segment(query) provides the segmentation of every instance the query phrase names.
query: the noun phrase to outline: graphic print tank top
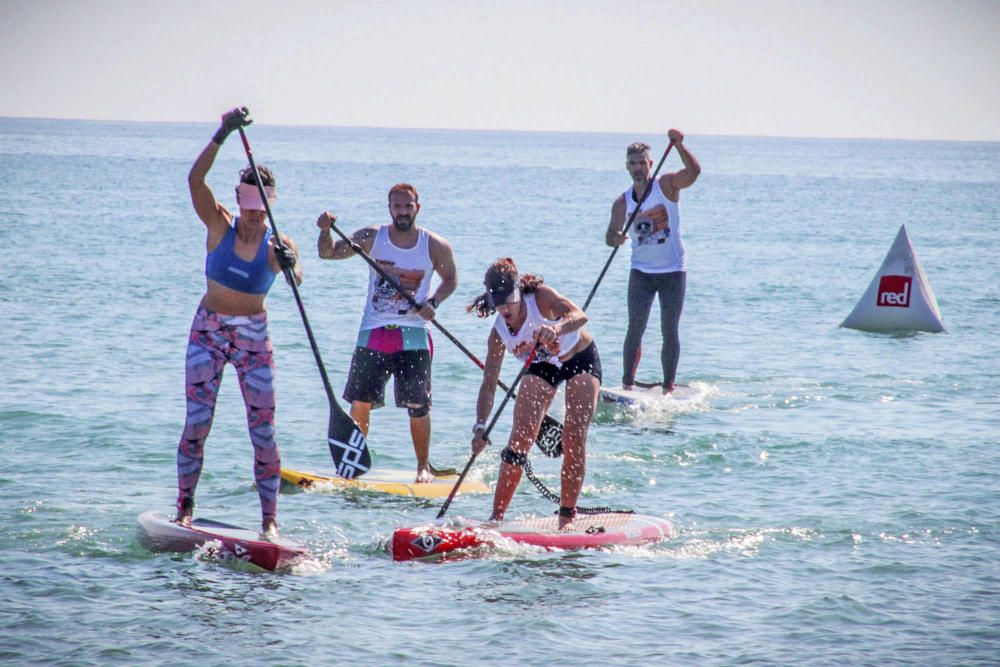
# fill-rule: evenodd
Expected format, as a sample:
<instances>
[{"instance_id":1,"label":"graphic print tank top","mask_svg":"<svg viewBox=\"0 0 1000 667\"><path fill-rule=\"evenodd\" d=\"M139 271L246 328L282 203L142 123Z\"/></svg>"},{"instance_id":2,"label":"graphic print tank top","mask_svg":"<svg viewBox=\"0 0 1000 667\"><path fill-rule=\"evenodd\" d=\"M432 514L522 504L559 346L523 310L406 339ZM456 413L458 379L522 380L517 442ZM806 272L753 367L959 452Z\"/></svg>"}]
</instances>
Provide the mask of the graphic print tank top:
<instances>
[{"instance_id":1,"label":"graphic print tank top","mask_svg":"<svg viewBox=\"0 0 1000 667\"><path fill-rule=\"evenodd\" d=\"M543 317L538 309L534 294L524 294L523 299L527 308L527 315L519 330L515 334L511 332L502 316L498 315L495 320L494 327L508 351L524 363L527 359L534 345L533 337L534 332L544 325L555 325L558 320L549 320ZM557 349L538 348L534 358L534 362L548 362L559 368L562 364L558 355L567 353L576 345L580 338L580 332L575 330L557 337Z\"/></svg>"},{"instance_id":2,"label":"graphic print tank top","mask_svg":"<svg viewBox=\"0 0 1000 667\"><path fill-rule=\"evenodd\" d=\"M425 230L420 229L418 241L413 248L403 249L394 245L389 237L389 225L383 225L378 231L370 254L374 261L402 287L418 303L423 303L428 296L433 267L429 251L429 233ZM393 285L372 268L369 268L369 288L360 329L364 331L390 325L430 328L430 323L419 316Z\"/></svg>"},{"instance_id":3,"label":"graphic print tank top","mask_svg":"<svg viewBox=\"0 0 1000 667\"><path fill-rule=\"evenodd\" d=\"M666 273L686 270L685 253L684 246L681 238L679 205L665 197L657 179L628 232L632 242L631 268L647 273ZM631 186L624 194L626 205L626 221L630 217L637 204L636 198L642 194L635 194Z\"/></svg>"}]
</instances>

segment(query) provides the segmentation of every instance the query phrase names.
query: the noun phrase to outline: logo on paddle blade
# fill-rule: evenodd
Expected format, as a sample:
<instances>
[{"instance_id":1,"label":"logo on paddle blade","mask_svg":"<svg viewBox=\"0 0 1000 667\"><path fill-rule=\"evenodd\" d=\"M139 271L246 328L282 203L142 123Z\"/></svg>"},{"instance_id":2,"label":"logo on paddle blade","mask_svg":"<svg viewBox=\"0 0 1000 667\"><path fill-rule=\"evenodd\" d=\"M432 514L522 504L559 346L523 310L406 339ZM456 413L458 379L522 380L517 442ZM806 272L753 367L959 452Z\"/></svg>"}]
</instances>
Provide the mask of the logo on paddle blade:
<instances>
[{"instance_id":1,"label":"logo on paddle blade","mask_svg":"<svg viewBox=\"0 0 1000 667\"><path fill-rule=\"evenodd\" d=\"M349 442L345 443L331 437L327 439L331 448L336 447L342 450L337 467L337 473L342 477L349 479L353 478L359 473L364 474L369 468L363 464L363 456L367 448L365 436L358 430L353 430Z\"/></svg>"},{"instance_id":2,"label":"logo on paddle blade","mask_svg":"<svg viewBox=\"0 0 1000 667\"><path fill-rule=\"evenodd\" d=\"M546 456L557 457L562 454L562 426L553 420L547 424L543 423L537 438L536 443Z\"/></svg>"},{"instance_id":3,"label":"logo on paddle blade","mask_svg":"<svg viewBox=\"0 0 1000 667\"><path fill-rule=\"evenodd\" d=\"M425 534L418 537L411 541L411 545L421 550L425 553L428 554L432 553L443 540L443 539L437 536L429 534Z\"/></svg>"},{"instance_id":4,"label":"logo on paddle blade","mask_svg":"<svg viewBox=\"0 0 1000 667\"><path fill-rule=\"evenodd\" d=\"M910 303L910 296L912 281L911 276L895 275L883 275L880 280L877 297L877 306L884 307L909 307Z\"/></svg>"}]
</instances>

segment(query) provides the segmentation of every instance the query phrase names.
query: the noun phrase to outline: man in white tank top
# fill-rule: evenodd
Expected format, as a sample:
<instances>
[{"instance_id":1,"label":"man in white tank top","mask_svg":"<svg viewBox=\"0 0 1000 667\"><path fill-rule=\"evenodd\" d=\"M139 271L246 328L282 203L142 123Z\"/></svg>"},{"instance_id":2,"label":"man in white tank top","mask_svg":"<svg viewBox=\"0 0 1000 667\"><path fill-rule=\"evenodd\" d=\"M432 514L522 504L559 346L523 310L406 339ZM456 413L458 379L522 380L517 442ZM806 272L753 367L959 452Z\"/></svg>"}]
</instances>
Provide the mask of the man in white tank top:
<instances>
[{"instance_id":1,"label":"man in white tank top","mask_svg":"<svg viewBox=\"0 0 1000 667\"><path fill-rule=\"evenodd\" d=\"M408 183L394 185L388 196L391 224L358 229L351 237L394 281L388 281L378 272L370 268L368 295L347 383L343 396L351 405L351 415L367 438L371 409L384 405L385 387L390 376L394 377L395 406L407 408L410 418L410 429L417 462L416 482L432 482L433 474L429 463L431 388L431 364L433 345L430 334L430 323L440 305L457 288L457 273L451 247L443 237L415 225L420 206L417 191ZM322 259L345 259L355 254L352 246L343 240L333 241L330 225L337 220L333 214L324 211L316 222L319 228L318 251ZM407 299L399 294L400 288L421 306L419 310L412 308ZM441 281L431 295L430 284L434 272Z\"/></svg>"},{"instance_id":2,"label":"man in white tank top","mask_svg":"<svg viewBox=\"0 0 1000 667\"><path fill-rule=\"evenodd\" d=\"M674 389L680 346L678 331L686 284L686 259L681 235L679 202L680 190L693 185L701 171L698 161L685 147L683 133L673 128L667 133L685 167L677 172L668 173L651 183L653 161L649 153L650 145L636 142L628 147L626 166L633 182L630 188L615 200L606 234L606 243L613 248L632 238L631 268L628 289L628 327L623 348L623 388L632 390L641 353L641 340L645 330L653 299L659 296L663 342L661 357L663 392L668 393ZM640 209L627 233L624 228L636 206ZM648 186L650 194L642 200Z\"/></svg>"}]
</instances>

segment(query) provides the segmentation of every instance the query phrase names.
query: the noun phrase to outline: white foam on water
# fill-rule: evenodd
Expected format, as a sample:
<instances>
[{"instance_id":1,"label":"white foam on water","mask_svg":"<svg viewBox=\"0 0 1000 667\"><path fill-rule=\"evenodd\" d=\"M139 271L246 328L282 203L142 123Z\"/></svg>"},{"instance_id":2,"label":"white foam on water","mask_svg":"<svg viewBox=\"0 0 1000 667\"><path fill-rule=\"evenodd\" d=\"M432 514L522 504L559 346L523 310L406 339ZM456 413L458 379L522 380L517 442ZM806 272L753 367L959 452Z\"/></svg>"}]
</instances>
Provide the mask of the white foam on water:
<instances>
[{"instance_id":1,"label":"white foam on water","mask_svg":"<svg viewBox=\"0 0 1000 667\"><path fill-rule=\"evenodd\" d=\"M709 383L696 381L689 384L694 393L690 398L675 399L668 395L657 394L653 391L643 393L640 399L629 405L599 403L594 416L603 422L632 422L638 424L667 424L681 414L710 410L709 399L719 393L719 388Z\"/></svg>"}]
</instances>

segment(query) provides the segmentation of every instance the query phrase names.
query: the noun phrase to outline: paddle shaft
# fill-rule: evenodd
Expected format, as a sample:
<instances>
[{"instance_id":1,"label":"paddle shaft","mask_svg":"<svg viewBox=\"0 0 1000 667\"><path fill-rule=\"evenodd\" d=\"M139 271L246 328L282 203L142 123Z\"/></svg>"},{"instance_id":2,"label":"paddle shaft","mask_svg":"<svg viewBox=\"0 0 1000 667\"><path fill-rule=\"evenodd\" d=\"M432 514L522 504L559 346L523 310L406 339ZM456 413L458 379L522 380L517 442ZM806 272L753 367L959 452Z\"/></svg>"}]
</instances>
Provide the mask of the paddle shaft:
<instances>
[{"instance_id":1,"label":"paddle shaft","mask_svg":"<svg viewBox=\"0 0 1000 667\"><path fill-rule=\"evenodd\" d=\"M486 428L483 434L483 439L488 441L488 436L497 422L502 412L512 396L515 389L529 368L534 358L537 348L537 344L532 349L527 360L515 378L511 386L507 391L504 398L501 403L495 411L493 416ZM441 508L436 518L439 519L443 517L471 467L478 455L475 451L470 458Z\"/></svg>"},{"instance_id":2,"label":"paddle shaft","mask_svg":"<svg viewBox=\"0 0 1000 667\"><path fill-rule=\"evenodd\" d=\"M672 140L668 145L655 170L649 180L643 194L629 218L621 233L625 235L633 223L642 205L649 195L656 180L657 176L667 157L674 145ZM614 247L599 276L594 286L588 296L582 309L586 311L621 245Z\"/></svg>"},{"instance_id":3,"label":"paddle shaft","mask_svg":"<svg viewBox=\"0 0 1000 667\"><path fill-rule=\"evenodd\" d=\"M292 268L283 268L282 270L287 282L291 286L311 348L316 360L328 400L332 408L342 413L343 411L336 399L333 391L302 301L299 292ZM284 248L263 186L262 181L243 127L237 128L249 162L254 174L259 192L262 199L277 247Z\"/></svg>"},{"instance_id":4,"label":"paddle shaft","mask_svg":"<svg viewBox=\"0 0 1000 667\"><path fill-rule=\"evenodd\" d=\"M358 243L349 238L332 222L331 229L347 243L355 253L361 257L377 272L396 289L398 293L414 308L418 310L422 307L415 299L398 284L398 280L389 274L372 259ZM429 321L481 369L485 369L484 363L480 360L443 326L435 318ZM500 388L506 392L510 389L501 381L497 381Z\"/></svg>"}]
</instances>

